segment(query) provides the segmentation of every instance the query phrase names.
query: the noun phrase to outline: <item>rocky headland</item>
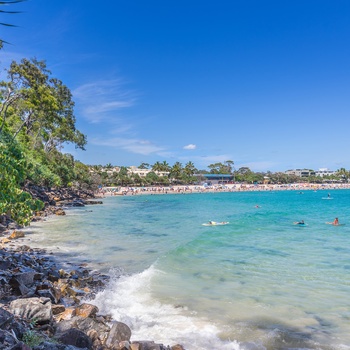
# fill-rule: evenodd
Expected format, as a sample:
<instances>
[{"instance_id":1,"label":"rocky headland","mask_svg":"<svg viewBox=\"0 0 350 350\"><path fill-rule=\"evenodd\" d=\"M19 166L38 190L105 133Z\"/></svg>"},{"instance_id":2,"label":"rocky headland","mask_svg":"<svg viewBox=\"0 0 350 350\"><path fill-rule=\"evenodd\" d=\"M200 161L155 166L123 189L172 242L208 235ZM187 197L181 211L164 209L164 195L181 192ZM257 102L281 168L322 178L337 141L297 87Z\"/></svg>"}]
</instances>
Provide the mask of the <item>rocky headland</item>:
<instances>
[{"instance_id":1,"label":"rocky headland","mask_svg":"<svg viewBox=\"0 0 350 350\"><path fill-rule=\"evenodd\" d=\"M158 344L153 341L131 341L132 333L130 329L126 324L112 319L110 315L102 315L96 306L91 303L96 293L102 289L109 280L108 276L89 269L87 264L73 265L68 268L53 253L21 244L21 239L25 233L6 216L2 216L0 230L0 349L45 350L103 349L126 350L180 350L184 348L180 345L168 345ZM34 216L32 220L40 220L47 215L65 215L64 208L71 206L80 206L102 203L94 198L94 193L87 191L74 191L70 189L45 189L35 186L28 186L27 191L45 203L45 209Z\"/></svg>"}]
</instances>

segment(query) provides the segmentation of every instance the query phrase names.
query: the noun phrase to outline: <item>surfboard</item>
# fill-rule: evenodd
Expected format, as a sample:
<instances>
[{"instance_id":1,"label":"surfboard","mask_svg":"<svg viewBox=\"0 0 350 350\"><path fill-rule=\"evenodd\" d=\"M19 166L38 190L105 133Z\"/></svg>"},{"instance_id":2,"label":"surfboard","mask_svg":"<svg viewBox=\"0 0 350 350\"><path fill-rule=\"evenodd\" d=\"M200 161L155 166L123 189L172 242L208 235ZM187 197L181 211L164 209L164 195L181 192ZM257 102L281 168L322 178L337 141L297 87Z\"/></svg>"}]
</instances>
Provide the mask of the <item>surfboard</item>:
<instances>
[{"instance_id":1,"label":"surfboard","mask_svg":"<svg viewBox=\"0 0 350 350\"><path fill-rule=\"evenodd\" d=\"M345 224L340 224L334 225L333 222L327 222L325 223L330 225L337 226L345 226Z\"/></svg>"},{"instance_id":2,"label":"surfboard","mask_svg":"<svg viewBox=\"0 0 350 350\"><path fill-rule=\"evenodd\" d=\"M230 222L214 222L212 223L204 223L201 225L206 226L219 226L226 225Z\"/></svg>"}]
</instances>

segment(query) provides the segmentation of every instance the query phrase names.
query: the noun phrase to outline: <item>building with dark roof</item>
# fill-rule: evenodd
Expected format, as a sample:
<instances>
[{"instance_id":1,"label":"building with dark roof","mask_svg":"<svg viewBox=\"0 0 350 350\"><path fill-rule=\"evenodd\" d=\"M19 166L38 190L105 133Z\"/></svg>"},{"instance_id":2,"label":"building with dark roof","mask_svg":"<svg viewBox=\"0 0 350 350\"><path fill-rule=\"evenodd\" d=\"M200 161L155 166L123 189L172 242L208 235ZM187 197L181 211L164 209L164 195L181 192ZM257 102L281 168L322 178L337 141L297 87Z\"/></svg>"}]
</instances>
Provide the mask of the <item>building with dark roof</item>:
<instances>
[{"instance_id":1,"label":"building with dark roof","mask_svg":"<svg viewBox=\"0 0 350 350\"><path fill-rule=\"evenodd\" d=\"M205 182L209 184L220 184L231 183L233 180L233 175L229 174L214 174L211 173L207 174L198 174L194 175L202 182Z\"/></svg>"}]
</instances>

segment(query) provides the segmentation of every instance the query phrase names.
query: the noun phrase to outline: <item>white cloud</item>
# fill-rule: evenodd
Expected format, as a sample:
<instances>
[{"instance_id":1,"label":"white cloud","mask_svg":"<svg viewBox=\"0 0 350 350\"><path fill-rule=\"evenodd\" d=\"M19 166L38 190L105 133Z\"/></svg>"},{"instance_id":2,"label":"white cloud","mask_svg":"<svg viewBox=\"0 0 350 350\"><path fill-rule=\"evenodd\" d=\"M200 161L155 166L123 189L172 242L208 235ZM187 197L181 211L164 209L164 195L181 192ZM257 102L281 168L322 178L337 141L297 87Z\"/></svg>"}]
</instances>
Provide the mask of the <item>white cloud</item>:
<instances>
[{"instance_id":1,"label":"white cloud","mask_svg":"<svg viewBox=\"0 0 350 350\"><path fill-rule=\"evenodd\" d=\"M184 145L183 149L188 150L192 150L196 149L196 145L194 144L189 144L185 146Z\"/></svg>"},{"instance_id":2,"label":"white cloud","mask_svg":"<svg viewBox=\"0 0 350 350\"><path fill-rule=\"evenodd\" d=\"M102 146L107 146L115 148L120 148L129 152L144 155L156 154L164 150L164 148L155 145L151 142L147 140L138 139L116 138L107 139L103 140L95 139L90 142L94 144Z\"/></svg>"},{"instance_id":3,"label":"white cloud","mask_svg":"<svg viewBox=\"0 0 350 350\"><path fill-rule=\"evenodd\" d=\"M132 103L129 101L114 101L112 102L104 102L97 105L90 106L86 106L85 111L89 115L93 114L97 114L111 111L132 106Z\"/></svg>"},{"instance_id":4,"label":"white cloud","mask_svg":"<svg viewBox=\"0 0 350 350\"><path fill-rule=\"evenodd\" d=\"M105 80L84 84L72 91L73 96L81 115L92 123L97 123L108 120L111 121L113 114L122 109L134 106L135 100L130 91L124 90L120 79L114 79L112 80Z\"/></svg>"}]
</instances>

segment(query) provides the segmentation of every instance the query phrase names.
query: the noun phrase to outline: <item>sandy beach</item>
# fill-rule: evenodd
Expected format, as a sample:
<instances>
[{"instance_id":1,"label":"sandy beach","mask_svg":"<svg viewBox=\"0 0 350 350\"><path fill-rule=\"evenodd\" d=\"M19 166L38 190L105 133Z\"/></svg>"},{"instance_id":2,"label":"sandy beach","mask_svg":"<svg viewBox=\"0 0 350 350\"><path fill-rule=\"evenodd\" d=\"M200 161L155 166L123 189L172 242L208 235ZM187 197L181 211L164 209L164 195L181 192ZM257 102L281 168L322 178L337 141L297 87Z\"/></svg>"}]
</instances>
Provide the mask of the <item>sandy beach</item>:
<instances>
[{"instance_id":1,"label":"sandy beach","mask_svg":"<svg viewBox=\"0 0 350 350\"><path fill-rule=\"evenodd\" d=\"M222 192L234 192L257 191L275 191L284 190L297 191L305 191L309 190L316 191L321 191L345 189L350 189L350 184L327 184L305 183L300 183L296 184L227 184L223 185L219 184L209 186L203 185L186 185L164 186L136 187L103 187L99 189L96 195L100 197L106 196L123 195L161 194L180 194Z\"/></svg>"}]
</instances>

